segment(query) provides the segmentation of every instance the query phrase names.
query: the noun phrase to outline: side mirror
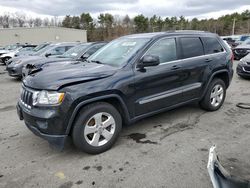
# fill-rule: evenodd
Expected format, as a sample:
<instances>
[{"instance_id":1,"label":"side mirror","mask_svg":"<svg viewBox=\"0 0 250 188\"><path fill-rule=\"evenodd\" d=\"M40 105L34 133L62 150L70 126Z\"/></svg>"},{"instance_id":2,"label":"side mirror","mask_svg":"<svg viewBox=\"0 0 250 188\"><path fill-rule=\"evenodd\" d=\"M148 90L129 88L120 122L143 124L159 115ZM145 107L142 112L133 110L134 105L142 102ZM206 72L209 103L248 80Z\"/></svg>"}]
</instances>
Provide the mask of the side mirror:
<instances>
[{"instance_id":1,"label":"side mirror","mask_svg":"<svg viewBox=\"0 0 250 188\"><path fill-rule=\"evenodd\" d=\"M90 57L90 54L86 53L82 55L81 58L83 60L88 59L86 58Z\"/></svg>"},{"instance_id":2,"label":"side mirror","mask_svg":"<svg viewBox=\"0 0 250 188\"><path fill-rule=\"evenodd\" d=\"M137 67L141 69L146 68L144 67L156 66L160 64L160 60L158 56L150 55L146 55L141 59L140 63L138 63Z\"/></svg>"},{"instance_id":3,"label":"side mirror","mask_svg":"<svg viewBox=\"0 0 250 188\"><path fill-rule=\"evenodd\" d=\"M45 57L48 57L52 55L51 53L47 53L46 52Z\"/></svg>"}]
</instances>

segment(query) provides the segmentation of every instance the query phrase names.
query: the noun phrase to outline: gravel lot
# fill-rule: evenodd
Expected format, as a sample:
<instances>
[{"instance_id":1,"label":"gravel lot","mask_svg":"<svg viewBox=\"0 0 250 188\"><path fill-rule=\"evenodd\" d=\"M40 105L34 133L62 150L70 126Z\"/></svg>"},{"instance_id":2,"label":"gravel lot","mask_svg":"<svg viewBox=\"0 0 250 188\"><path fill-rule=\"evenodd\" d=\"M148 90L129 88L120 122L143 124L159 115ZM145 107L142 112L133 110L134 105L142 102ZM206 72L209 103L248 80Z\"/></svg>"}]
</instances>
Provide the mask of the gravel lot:
<instances>
[{"instance_id":1,"label":"gravel lot","mask_svg":"<svg viewBox=\"0 0 250 188\"><path fill-rule=\"evenodd\" d=\"M63 188L78 187L161 187L179 188L183 187L198 188L212 188L206 167L208 156L208 149L216 143L220 159L225 168L235 175L250 179L250 110L246 110L235 107L238 102L250 102L250 80L243 80L235 74L223 107L218 112L206 112L194 105L186 106L142 120L133 125L124 128L119 140L111 150L99 155L89 155L78 151L73 147L68 147L61 152L51 148L47 142L31 133L25 126L23 121L19 121L16 112L15 107L21 85L20 81L10 78L4 70L6 66L0 66L0 162L0 187L14 188L23 187L59 187Z\"/></svg>"}]
</instances>

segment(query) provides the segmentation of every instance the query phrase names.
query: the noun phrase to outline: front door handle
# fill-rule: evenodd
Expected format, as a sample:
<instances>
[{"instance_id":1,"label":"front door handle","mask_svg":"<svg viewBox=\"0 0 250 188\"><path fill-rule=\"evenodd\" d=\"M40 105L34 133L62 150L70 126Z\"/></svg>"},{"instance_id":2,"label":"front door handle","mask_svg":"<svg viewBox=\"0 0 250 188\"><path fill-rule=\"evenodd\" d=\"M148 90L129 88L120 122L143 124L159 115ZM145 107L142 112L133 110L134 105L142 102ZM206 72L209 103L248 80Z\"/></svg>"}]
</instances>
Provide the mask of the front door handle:
<instances>
[{"instance_id":1,"label":"front door handle","mask_svg":"<svg viewBox=\"0 0 250 188\"><path fill-rule=\"evenodd\" d=\"M204 60L206 61L204 62L211 62L213 60L209 58Z\"/></svg>"},{"instance_id":2,"label":"front door handle","mask_svg":"<svg viewBox=\"0 0 250 188\"><path fill-rule=\"evenodd\" d=\"M177 70L181 68L181 66L175 65L173 66L172 66L171 70Z\"/></svg>"}]
</instances>

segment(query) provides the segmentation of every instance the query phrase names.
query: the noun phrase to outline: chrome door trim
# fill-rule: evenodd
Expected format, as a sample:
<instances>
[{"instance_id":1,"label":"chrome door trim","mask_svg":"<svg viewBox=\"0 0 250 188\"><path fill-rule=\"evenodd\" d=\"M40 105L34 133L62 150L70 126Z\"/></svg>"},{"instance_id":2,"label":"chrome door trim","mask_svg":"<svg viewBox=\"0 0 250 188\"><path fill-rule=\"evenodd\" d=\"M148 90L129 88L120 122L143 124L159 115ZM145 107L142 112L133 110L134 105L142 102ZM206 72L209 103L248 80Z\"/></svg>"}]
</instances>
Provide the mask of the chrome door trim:
<instances>
[{"instance_id":1,"label":"chrome door trim","mask_svg":"<svg viewBox=\"0 0 250 188\"><path fill-rule=\"evenodd\" d=\"M145 97L138 101L139 104L144 104L158 100L169 97L174 95L181 94L181 93L196 89L200 88L202 84L200 83L193 83L195 84L191 84L187 86L183 86L176 89L174 89L167 91L156 94L149 96Z\"/></svg>"}]
</instances>

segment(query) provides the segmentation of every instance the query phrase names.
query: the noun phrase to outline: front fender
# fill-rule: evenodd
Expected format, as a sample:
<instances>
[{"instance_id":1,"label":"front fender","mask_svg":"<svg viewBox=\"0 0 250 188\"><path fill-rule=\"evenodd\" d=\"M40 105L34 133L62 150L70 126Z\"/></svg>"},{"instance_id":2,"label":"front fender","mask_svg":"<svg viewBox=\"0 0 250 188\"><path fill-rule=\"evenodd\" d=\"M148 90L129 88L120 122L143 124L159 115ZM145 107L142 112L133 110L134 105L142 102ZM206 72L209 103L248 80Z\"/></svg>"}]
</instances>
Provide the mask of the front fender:
<instances>
[{"instance_id":1,"label":"front fender","mask_svg":"<svg viewBox=\"0 0 250 188\"><path fill-rule=\"evenodd\" d=\"M123 116L125 119L125 121L129 122L130 120L130 118L127 106L126 105L122 98L119 95L115 94L111 94L107 95L96 97L86 100L83 101L77 104L77 105L74 109L72 114L69 120L68 126L67 127L66 132L67 136L69 134L72 127L75 119L78 113L82 107L86 105L91 103L96 102L107 99L109 99L113 98L118 99L122 107L125 114L123 114Z\"/></svg>"}]
</instances>

